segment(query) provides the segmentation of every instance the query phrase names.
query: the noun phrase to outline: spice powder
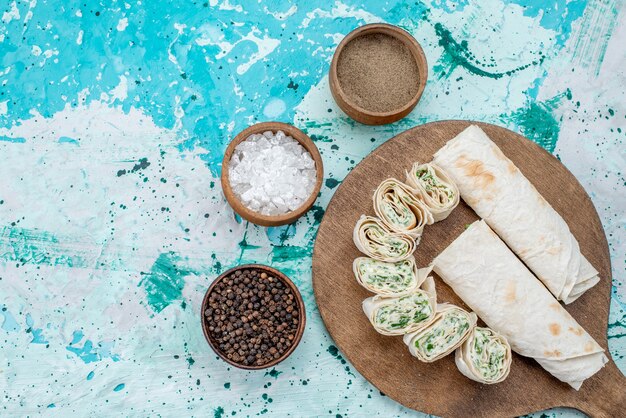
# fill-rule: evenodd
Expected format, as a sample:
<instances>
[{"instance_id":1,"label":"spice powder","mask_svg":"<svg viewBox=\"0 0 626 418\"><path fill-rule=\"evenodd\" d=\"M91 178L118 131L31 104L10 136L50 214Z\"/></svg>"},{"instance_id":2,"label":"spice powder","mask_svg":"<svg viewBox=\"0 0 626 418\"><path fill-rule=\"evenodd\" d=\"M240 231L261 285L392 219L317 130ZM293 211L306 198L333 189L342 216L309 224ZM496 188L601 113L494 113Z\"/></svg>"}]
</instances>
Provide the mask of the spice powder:
<instances>
[{"instance_id":1,"label":"spice powder","mask_svg":"<svg viewBox=\"0 0 626 418\"><path fill-rule=\"evenodd\" d=\"M384 34L377 33L359 36L346 44L338 58L337 67L337 78L342 90L354 104L368 111L375 112L387 112L399 109L411 101L418 91L419 79L418 67L410 50L404 43L392 36Z\"/></svg>"}]
</instances>

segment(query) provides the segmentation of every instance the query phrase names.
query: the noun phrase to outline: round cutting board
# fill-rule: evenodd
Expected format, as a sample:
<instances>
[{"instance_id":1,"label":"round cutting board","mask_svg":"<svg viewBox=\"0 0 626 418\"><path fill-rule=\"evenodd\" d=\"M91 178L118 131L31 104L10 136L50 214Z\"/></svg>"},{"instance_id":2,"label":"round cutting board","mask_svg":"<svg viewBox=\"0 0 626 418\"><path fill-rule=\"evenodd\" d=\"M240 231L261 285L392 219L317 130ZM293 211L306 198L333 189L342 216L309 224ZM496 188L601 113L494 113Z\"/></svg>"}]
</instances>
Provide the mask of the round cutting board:
<instances>
[{"instance_id":1,"label":"round cutting board","mask_svg":"<svg viewBox=\"0 0 626 418\"><path fill-rule=\"evenodd\" d=\"M608 247L599 218L589 197L573 175L555 158L536 144L509 130L494 125L464 121L441 121L418 126L391 139L374 151L351 171L332 198L319 229L313 254L313 286L319 310L329 332L344 355L362 375L386 395L410 408L439 416L504 416L521 415L557 406L574 407L593 416L614 416L626 408L626 380L611 360L601 371L586 381L578 392L550 375L533 360L515 354L508 379L497 385L483 385L467 379L455 367L453 354L433 363L423 363L411 356L401 337L384 336L375 332L361 308L362 301L372 295L356 282L352 270L352 260L361 255L352 242L352 229L361 214L373 214L372 195L379 183L390 176L405 181L405 173L415 161L428 162L438 149L472 123L478 124L514 163L565 220L579 243L583 254L600 273L602 281L566 308L603 348L607 349L606 333L610 299L611 273ZM426 227L415 255L418 267L425 267L478 217L462 200L447 219ZM438 301L454 303L468 308L433 272L437 285Z\"/></svg>"}]
</instances>

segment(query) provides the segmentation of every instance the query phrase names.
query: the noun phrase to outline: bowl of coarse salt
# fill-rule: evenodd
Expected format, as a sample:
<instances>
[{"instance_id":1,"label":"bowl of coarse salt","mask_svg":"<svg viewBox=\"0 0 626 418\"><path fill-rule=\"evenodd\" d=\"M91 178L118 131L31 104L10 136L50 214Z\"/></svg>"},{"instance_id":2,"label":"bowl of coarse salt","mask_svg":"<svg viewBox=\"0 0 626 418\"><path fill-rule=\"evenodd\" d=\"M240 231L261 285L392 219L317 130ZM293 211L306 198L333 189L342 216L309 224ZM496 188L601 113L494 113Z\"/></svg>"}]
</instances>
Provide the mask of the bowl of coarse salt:
<instances>
[{"instance_id":1,"label":"bowl of coarse salt","mask_svg":"<svg viewBox=\"0 0 626 418\"><path fill-rule=\"evenodd\" d=\"M222 164L221 182L224 194L228 202L237 214L249 221L262 226L276 226L292 223L311 208L321 188L323 177L323 163L317 147L307 135L292 125L278 122L264 122L249 127L238 134L227 147Z\"/></svg>"}]
</instances>

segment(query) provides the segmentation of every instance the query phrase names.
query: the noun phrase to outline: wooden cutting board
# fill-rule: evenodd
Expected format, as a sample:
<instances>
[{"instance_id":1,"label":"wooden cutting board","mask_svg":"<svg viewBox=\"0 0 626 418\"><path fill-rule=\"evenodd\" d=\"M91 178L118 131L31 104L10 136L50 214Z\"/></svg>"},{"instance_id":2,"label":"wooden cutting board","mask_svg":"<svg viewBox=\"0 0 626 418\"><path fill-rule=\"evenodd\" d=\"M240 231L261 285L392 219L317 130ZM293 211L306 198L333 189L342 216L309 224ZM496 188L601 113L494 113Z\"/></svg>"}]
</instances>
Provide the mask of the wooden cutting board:
<instances>
[{"instance_id":1,"label":"wooden cutting board","mask_svg":"<svg viewBox=\"0 0 626 418\"><path fill-rule=\"evenodd\" d=\"M353 227L361 214L373 214L372 195L379 183L390 176L405 181L405 171L415 162L429 162L438 149L472 123L467 121L441 121L418 126L391 139L371 153L347 176L332 198L319 229L313 254L313 286L319 310L329 332L344 355L363 376L386 395L410 408L439 416L514 416L560 406L573 407L593 416L620 416L626 409L626 380L612 360L598 373L586 381L578 392L550 375L533 360L515 354L508 379L497 385L484 385L471 381L458 372L452 355L433 363L423 363L411 356L401 337L388 337L376 333L362 311L361 302L372 295L356 283L352 270L352 260L361 255L352 242ZM574 176L554 157L537 145L518 134L501 127L482 123L475 123L481 127L563 217L580 244L582 252L600 273L602 281L566 308L607 352L607 323L610 303L611 273L608 245L597 213L589 197ZM419 268L426 266L478 217L465 203L461 202L447 219L426 227L415 256ZM438 300L466 306L433 272L437 283Z\"/></svg>"}]
</instances>

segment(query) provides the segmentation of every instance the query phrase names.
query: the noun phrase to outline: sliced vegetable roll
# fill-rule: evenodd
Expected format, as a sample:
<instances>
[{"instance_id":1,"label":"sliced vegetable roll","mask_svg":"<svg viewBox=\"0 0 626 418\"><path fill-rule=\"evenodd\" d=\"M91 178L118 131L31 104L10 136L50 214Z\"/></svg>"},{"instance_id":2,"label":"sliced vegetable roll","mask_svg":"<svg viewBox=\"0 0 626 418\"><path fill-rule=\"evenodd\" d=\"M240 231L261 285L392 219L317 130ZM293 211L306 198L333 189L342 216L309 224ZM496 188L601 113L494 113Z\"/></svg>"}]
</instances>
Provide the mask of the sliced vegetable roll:
<instances>
[{"instance_id":1,"label":"sliced vegetable roll","mask_svg":"<svg viewBox=\"0 0 626 418\"><path fill-rule=\"evenodd\" d=\"M425 328L404 336L404 342L407 344L412 355L425 362L433 362L445 356L453 351L462 344L476 324L477 318L474 313L469 313L457 306L449 304L439 304L433 321Z\"/></svg>"},{"instance_id":2,"label":"sliced vegetable roll","mask_svg":"<svg viewBox=\"0 0 626 418\"><path fill-rule=\"evenodd\" d=\"M436 295L434 281L432 277L428 277L425 281L422 289L417 289L412 293L397 297L392 297L377 295L364 300L363 303L363 309L376 331L384 335L401 335L421 329L433 320L436 312Z\"/></svg>"},{"instance_id":3,"label":"sliced vegetable roll","mask_svg":"<svg viewBox=\"0 0 626 418\"><path fill-rule=\"evenodd\" d=\"M456 351L455 356L455 360L457 367L462 374L471 379L480 383L491 384L502 382L508 376L512 359L510 346L506 338L499 334L489 328L475 327L473 331L465 341Z\"/></svg>"},{"instance_id":4,"label":"sliced vegetable roll","mask_svg":"<svg viewBox=\"0 0 626 418\"><path fill-rule=\"evenodd\" d=\"M385 296L396 296L409 293L420 286L424 281L432 268L417 269L414 258L412 257L402 261L391 263L380 261L367 257L357 257L353 263L353 270L356 278L359 284L371 292Z\"/></svg>"},{"instance_id":5,"label":"sliced vegetable roll","mask_svg":"<svg viewBox=\"0 0 626 418\"><path fill-rule=\"evenodd\" d=\"M373 196L373 204L375 213L390 230L397 232L403 232L417 239L421 235L425 225L434 223L434 219L427 206L415 192L410 189L407 185L393 178L383 180L376 190Z\"/></svg>"},{"instance_id":6,"label":"sliced vegetable roll","mask_svg":"<svg viewBox=\"0 0 626 418\"><path fill-rule=\"evenodd\" d=\"M353 239L356 246L359 250L370 257L380 261L393 262L404 260L410 257L416 248L416 244L412 237L405 234L389 231L378 218L362 215L354 228Z\"/></svg>"},{"instance_id":7,"label":"sliced vegetable roll","mask_svg":"<svg viewBox=\"0 0 626 418\"><path fill-rule=\"evenodd\" d=\"M460 200L460 194L458 188L454 182L443 169L433 163L427 163L423 164L415 163L411 169L407 174L407 183L413 188L421 193L421 197L433 216L435 222L445 219L458 204Z\"/></svg>"}]
</instances>

